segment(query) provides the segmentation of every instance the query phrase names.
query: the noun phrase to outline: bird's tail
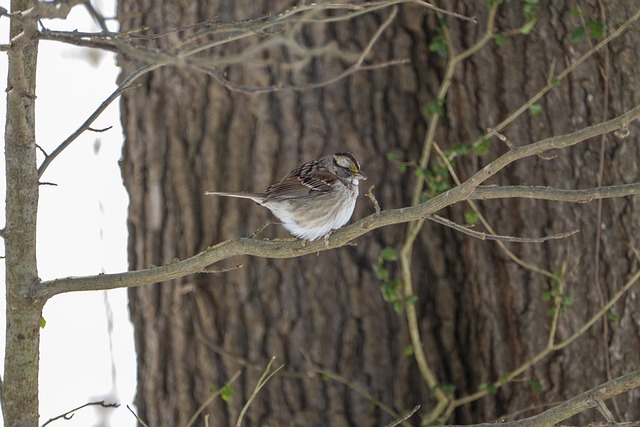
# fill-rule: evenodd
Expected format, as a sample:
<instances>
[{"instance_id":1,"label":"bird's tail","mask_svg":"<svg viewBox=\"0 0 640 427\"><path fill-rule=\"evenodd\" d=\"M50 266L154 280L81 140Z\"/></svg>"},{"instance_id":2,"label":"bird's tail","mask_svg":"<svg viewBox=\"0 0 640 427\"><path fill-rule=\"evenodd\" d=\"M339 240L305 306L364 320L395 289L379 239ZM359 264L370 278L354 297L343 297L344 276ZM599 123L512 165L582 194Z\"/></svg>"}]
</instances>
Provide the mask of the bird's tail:
<instances>
[{"instance_id":1,"label":"bird's tail","mask_svg":"<svg viewBox=\"0 0 640 427\"><path fill-rule=\"evenodd\" d=\"M210 195L230 197L240 198L252 200L260 205L264 200L264 196L258 195L260 194L241 192L224 192L206 191L204 195Z\"/></svg>"}]
</instances>

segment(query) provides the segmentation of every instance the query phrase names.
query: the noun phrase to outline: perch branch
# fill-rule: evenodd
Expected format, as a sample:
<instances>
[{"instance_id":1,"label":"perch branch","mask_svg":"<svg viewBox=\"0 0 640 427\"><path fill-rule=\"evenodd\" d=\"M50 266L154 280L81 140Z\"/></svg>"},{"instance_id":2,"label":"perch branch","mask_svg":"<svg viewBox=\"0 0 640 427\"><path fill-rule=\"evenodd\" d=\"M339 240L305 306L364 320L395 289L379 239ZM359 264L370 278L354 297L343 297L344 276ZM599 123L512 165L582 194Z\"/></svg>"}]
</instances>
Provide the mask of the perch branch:
<instances>
[{"instance_id":1,"label":"perch branch","mask_svg":"<svg viewBox=\"0 0 640 427\"><path fill-rule=\"evenodd\" d=\"M462 184L424 203L413 206L383 211L378 214L373 214L335 232L326 241L320 240L304 243L300 241L272 241L241 238L222 242L192 257L166 265L129 272L80 277L62 278L36 283L32 290L32 297L44 300L61 293L77 291L98 290L140 286L161 282L204 271L207 267L220 261L235 256L246 255L270 258L288 258L301 256L340 247L374 229L390 225L425 219L430 215L448 206L466 200L484 182L510 164L520 159L555 149L560 149L574 145L589 138L614 131L623 125L640 118L640 105L611 120L591 126L570 134L552 137L526 146L516 148L504 154L484 167Z\"/></svg>"}]
</instances>

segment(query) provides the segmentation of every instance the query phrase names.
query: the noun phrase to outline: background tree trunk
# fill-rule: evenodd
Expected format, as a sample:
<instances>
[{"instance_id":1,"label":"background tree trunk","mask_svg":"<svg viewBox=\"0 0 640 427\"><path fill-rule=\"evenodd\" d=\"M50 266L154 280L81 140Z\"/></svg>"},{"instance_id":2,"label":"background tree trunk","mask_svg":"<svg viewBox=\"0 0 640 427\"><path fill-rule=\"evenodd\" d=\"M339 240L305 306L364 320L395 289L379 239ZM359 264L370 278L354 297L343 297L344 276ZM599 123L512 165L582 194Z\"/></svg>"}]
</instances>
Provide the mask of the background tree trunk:
<instances>
[{"instance_id":1,"label":"background tree trunk","mask_svg":"<svg viewBox=\"0 0 640 427\"><path fill-rule=\"evenodd\" d=\"M231 402L215 401L207 407L211 425L232 425L272 355L285 365L285 374L271 379L252 405L244 425L362 426L387 424L393 417L346 385L316 371L322 369L335 374L400 412L422 404L421 414L434 404L412 357L403 354L410 342L405 319L383 300L375 270L382 248L402 246L405 225L368 233L353 246L292 260L237 259L245 267L220 274L199 275L130 291L131 316L135 326L139 367L137 404L141 418L153 426L183 426L207 397L240 369ZM129 195L130 269L137 269L188 257L221 240L250 235L268 216L266 210L247 201L202 196L206 190L260 191L303 161L346 149L358 157L368 178L383 209L410 205L414 174L400 171L384 156L392 150L408 161L418 159L426 129L422 106L434 100L446 60L427 48L439 30L436 15L417 5L401 5L396 19L375 47L368 64L408 57L411 64L358 73L321 89L248 95L230 91L208 76L190 69L165 67L145 76L140 88L124 93L121 106L126 139L122 169ZM458 397L473 392L530 359L547 343L550 303L542 300L551 280L514 264L495 243L477 240L429 222L415 245L413 262L418 314L426 354L440 382L455 385ZM517 199L481 202L481 210L500 235L541 236L580 227L583 232L568 239L540 244L509 244L509 248L528 263L557 272L566 261L567 290L574 302L560 318L558 338L567 338L603 305L639 266L630 244L638 246L640 199L631 197L579 205ZM476 140L545 85L552 62L556 73L589 49L587 41L571 44L571 35L582 23L568 2L542 3L533 33L509 38L506 47L491 43L460 66L455 75L435 141L444 148ZM486 421L527 408L541 409L640 365L637 296L632 292L613 308L619 319L600 322L571 346L550 356L497 393L460 408L448 422L464 423ZM619 114L639 103L637 31L628 33L588 61L540 101L541 115L524 114L503 133L518 146L549 136L566 133ZM560 152L554 160L531 158L508 168L490 183L582 188L601 185L638 181L640 157L637 131L624 141L609 136ZM209 19L230 22L278 12L291 5L287 2L208 0L187 3L120 0L119 17L123 31L148 27L150 35ZM266 70L251 63L222 70L230 81L246 86L313 83L340 74L350 63L334 57L314 60L299 70L277 67L294 59L282 50L262 58L277 64ZM302 31L304 42L316 45L335 40L343 50L359 52L388 15L389 9L332 25L309 25ZM464 15L478 17L478 25L448 17L448 27L455 47L462 51L483 34L487 2L459 1L447 6ZM583 18L616 26L633 13L633 0L611 3L581 2ZM487 157L467 156L457 161L456 171L464 180L507 148L494 142ZM520 5L509 1L498 10L497 30L516 28L524 22ZM640 418L640 411L629 394L617 398L618 415L631 420ZM442 214L463 224L466 206L457 206ZM353 217L361 218L374 210L363 197ZM169 49L177 39L164 36L152 46ZM595 411L583 414L575 424L601 420ZM280 226L270 226L265 237L287 236ZM137 65L122 59L123 75L128 75ZM224 55L239 51L241 44L221 48ZM536 379L545 391L534 391L527 381Z\"/></svg>"}]
</instances>

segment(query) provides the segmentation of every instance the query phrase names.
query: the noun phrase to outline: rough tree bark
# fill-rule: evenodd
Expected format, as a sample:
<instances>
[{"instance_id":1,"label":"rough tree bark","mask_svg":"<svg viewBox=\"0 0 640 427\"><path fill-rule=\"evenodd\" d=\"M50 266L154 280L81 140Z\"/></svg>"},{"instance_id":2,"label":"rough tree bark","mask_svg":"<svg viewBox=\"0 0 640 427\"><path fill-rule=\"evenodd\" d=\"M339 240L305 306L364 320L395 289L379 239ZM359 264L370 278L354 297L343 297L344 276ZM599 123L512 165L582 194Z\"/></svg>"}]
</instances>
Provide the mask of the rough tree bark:
<instances>
[{"instance_id":1,"label":"rough tree bark","mask_svg":"<svg viewBox=\"0 0 640 427\"><path fill-rule=\"evenodd\" d=\"M5 136L6 192L6 224L3 234L5 240L6 290L7 294L6 315L6 355L4 363L4 376L2 386L2 407L5 424L19 426L38 426L38 373L40 329L42 302L32 299L29 293L33 285L39 281L36 258L36 227L39 187L36 158L35 121L36 77L38 42L34 36L37 30L35 21L29 20L21 21L12 17L10 32L13 47L8 52L7 115ZM20 1L13 0L11 4L11 12L16 13L32 8L36 2L32 0Z\"/></svg>"},{"instance_id":2,"label":"rough tree bark","mask_svg":"<svg viewBox=\"0 0 640 427\"><path fill-rule=\"evenodd\" d=\"M290 260L238 259L245 267L216 275L200 275L130 291L131 318L135 324L139 367L137 404L142 418L153 426L184 425L210 393L241 369L231 402L215 401L207 407L211 425L232 425L271 356L285 364L287 374L273 378L252 405L244 425L383 425L393 418L345 385L313 371L318 368L334 373L400 412L421 403L425 412L433 402L412 357L403 355L409 339L405 320L381 296L374 266L382 248L402 246L406 226L371 232L351 247ZM124 94L121 106L126 139L122 169L129 195L130 269L142 268L189 256L218 241L252 233L268 215L265 210L246 201L203 197L204 190L261 190L302 161L344 149L356 154L369 178L383 209L409 205L415 176L400 172L384 155L393 150L407 160L418 158L427 126L421 106L434 100L445 60L427 49L439 26L433 13L417 5L404 5L368 59L371 63L409 57L410 65L361 72L321 89L248 95L231 92L212 79L191 69L163 68L143 77L141 87ZM546 345L549 303L542 298L551 280L515 265L494 243L476 240L436 224L426 224L414 249L417 308L427 358L441 382L456 385L456 395L468 394L524 362ZM639 198L633 197L579 205L515 199L481 202L482 211L500 234L538 236L580 227L583 232L569 239L541 244L512 244L508 247L526 261L554 272L567 262L567 289L574 303L560 320L558 337L567 337L597 311L639 265L629 243L637 245ZM489 44L456 71L436 140L442 147L475 140L545 85L551 63L558 69L590 48L586 42L571 44L571 32L581 24L570 10L574 2L541 3L537 25L530 35L510 38L506 47ZM564 400L639 365L637 303L631 293L613 309L621 317L595 326L577 342L537 364L523 379L537 379L545 391L533 391L527 381L513 382L492 395L458 409L449 422L465 423L491 420L516 411ZM542 115L525 114L503 133L515 144L522 145L609 118L639 104L640 84L634 74L638 64L638 32L630 32L588 61L540 102ZM637 132L622 141L610 136L563 151L554 159L528 159L509 168L491 183L543 185L572 189L639 180ZM290 2L201 0L188 3L120 0L118 12L123 31L147 27L153 34L209 19L236 21L286 9ZM303 84L334 76L349 66L344 60L313 60L302 70L264 69L248 64L223 70L230 80L241 85ZM388 10L343 23L307 26L303 31L304 40L315 44L335 40L342 49L360 51L385 18ZM460 50L472 44L482 32L487 2L459 1L447 6L462 14L479 18L480 25L447 19L453 42ZM629 16L634 1L610 2L603 11L596 1L582 3L582 16L614 26ZM463 180L507 148L494 142L487 158L468 156L458 161L457 170ZM523 21L521 6L509 3L499 8L497 29L517 28ZM640 413L629 394L616 398L620 417L638 420ZM442 214L462 223L465 206L457 206ZM353 216L358 219L374 209L364 198ZM284 64L292 58L280 51L262 59ZM594 410L574 421L581 424L600 419ZM176 38L164 37L153 46L171 48ZM278 226L270 226L265 237L286 236ZM123 76L137 65L122 59ZM221 48L227 55L239 46Z\"/></svg>"}]
</instances>

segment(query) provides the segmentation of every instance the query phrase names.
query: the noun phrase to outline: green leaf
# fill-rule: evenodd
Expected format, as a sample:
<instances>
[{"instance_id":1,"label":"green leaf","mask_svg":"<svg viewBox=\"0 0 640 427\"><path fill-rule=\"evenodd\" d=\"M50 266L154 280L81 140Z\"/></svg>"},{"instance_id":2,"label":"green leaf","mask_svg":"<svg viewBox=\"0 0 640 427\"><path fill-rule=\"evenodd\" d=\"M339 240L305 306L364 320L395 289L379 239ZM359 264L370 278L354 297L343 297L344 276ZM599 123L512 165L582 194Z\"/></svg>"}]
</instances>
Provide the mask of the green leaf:
<instances>
[{"instance_id":1,"label":"green leaf","mask_svg":"<svg viewBox=\"0 0 640 427\"><path fill-rule=\"evenodd\" d=\"M447 167L443 166L434 166L433 169L436 175L445 178L449 176L449 171Z\"/></svg>"},{"instance_id":2,"label":"green leaf","mask_svg":"<svg viewBox=\"0 0 640 427\"><path fill-rule=\"evenodd\" d=\"M573 305L573 299L571 295L569 294L565 294L563 300L563 304L567 307L569 307Z\"/></svg>"},{"instance_id":3,"label":"green leaf","mask_svg":"<svg viewBox=\"0 0 640 427\"><path fill-rule=\"evenodd\" d=\"M523 12L524 18L528 21L535 20L535 15L537 14L538 10L538 6L539 0L524 0L523 3Z\"/></svg>"},{"instance_id":4,"label":"green leaf","mask_svg":"<svg viewBox=\"0 0 640 427\"><path fill-rule=\"evenodd\" d=\"M391 284L387 283L386 283L381 286L381 290L383 298L386 302L396 302L400 299L399 298L396 292L393 288Z\"/></svg>"},{"instance_id":5,"label":"green leaf","mask_svg":"<svg viewBox=\"0 0 640 427\"><path fill-rule=\"evenodd\" d=\"M413 295L408 295L405 299L405 303L409 305L411 305L415 304L416 301L417 303L418 298L417 296L412 294Z\"/></svg>"},{"instance_id":6,"label":"green leaf","mask_svg":"<svg viewBox=\"0 0 640 427\"><path fill-rule=\"evenodd\" d=\"M558 77L553 77L551 80L551 84L554 86L558 86L560 83L560 81Z\"/></svg>"},{"instance_id":7,"label":"green leaf","mask_svg":"<svg viewBox=\"0 0 640 427\"><path fill-rule=\"evenodd\" d=\"M400 157L398 153L392 152L387 152L385 156L386 156L386 159L390 161L394 161L398 159Z\"/></svg>"},{"instance_id":8,"label":"green leaf","mask_svg":"<svg viewBox=\"0 0 640 427\"><path fill-rule=\"evenodd\" d=\"M472 209L466 211L464 215L465 223L468 225L474 225L477 223L479 215L477 211Z\"/></svg>"},{"instance_id":9,"label":"green leaf","mask_svg":"<svg viewBox=\"0 0 640 427\"><path fill-rule=\"evenodd\" d=\"M386 268L382 267L380 267L376 269L376 275L379 280L383 281L387 281L389 278L389 272Z\"/></svg>"},{"instance_id":10,"label":"green leaf","mask_svg":"<svg viewBox=\"0 0 640 427\"><path fill-rule=\"evenodd\" d=\"M556 313L556 309L554 306L547 311L547 317L554 317Z\"/></svg>"},{"instance_id":11,"label":"green leaf","mask_svg":"<svg viewBox=\"0 0 640 427\"><path fill-rule=\"evenodd\" d=\"M414 353L414 348L412 344L408 345L404 348L403 353L406 356L412 356Z\"/></svg>"},{"instance_id":12,"label":"green leaf","mask_svg":"<svg viewBox=\"0 0 640 427\"><path fill-rule=\"evenodd\" d=\"M436 195L439 194L443 193L451 189L451 185L447 182L442 181L435 184L435 191Z\"/></svg>"},{"instance_id":13,"label":"green leaf","mask_svg":"<svg viewBox=\"0 0 640 427\"><path fill-rule=\"evenodd\" d=\"M450 394L454 394L456 388L454 384L440 384L440 388L446 393Z\"/></svg>"},{"instance_id":14,"label":"green leaf","mask_svg":"<svg viewBox=\"0 0 640 427\"><path fill-rule=\"evenodd\" d=\"M501 33L499 33L495 35L493 39L496 44L498 47L502 47L506 45L507 41L507 37L503 34Z\"/></svg>"},{"instance_id":15,"label":"green leaf","mask_svg":"<svg viewBox=\"0 0 640 427\"><path fill-rule=\"evenodd\" d=\"M40 328L43 329L45 328L47 322L46 321L44 317L42 316L41 315L40 324Z\"/></svg>"},{"instance_id":16,"label":"green leaf","mask_svg":"<svg viewBox=\"0 0 640 427\"><path fill-rule=\"evenodd\" d=\"M427 177L431 175L430 171L428 169L420 167L416 167L416 168L414 171L414 175L417 177Z\"/></svg>"},{"instance_id":17,"label":"green leaf","mask_svg":"<svg viewBox=\"0 0 640 427\"><path fill-rule=\"evenodd\" d=\"M431 392L432 396L437 390L440 390L448 394L454 394L456 388L454 384L446 383L440 383L442 384L438 384L432 388Z\"/></svg>"},{"instance_id":18,"label":"green leaf","mask_svg":"<svg viewBox=\"0 0 640 427\"><path fill-rule=\"evenodd\" d=\"M397 163L396 166L399 171L405 173L407 169L407 164L405 163Z\"/></svg>"},{"instance_id":19,"label":"green leaf","mask_svg":"<svg viewBox=\"0 0 640 427\"><path fill-rule=\"evenodd\" d=\"M447 55L447 48L442 37L441 36L437 36L433 38L433 40L429 43L428 50L431 52L437 53L439 56L446 57Z\"/></svg>"},{"instance_id":20,"label":"green leaf","mask_svg":"<svg viewBox=\"0 0 640 427\"><path fill-rule=\"evenodd\" d=\"M576 7L572 7L570 10L570 16L576 18L581 16L581 14L580 9Z\"/></svg>"},{"instance_id":21,"label":"green leaf","mask_svg":"<svg viewBox=\"0 0 640 427\"><path fill-rule=\"evenodd\" d=\"M612 321L619 321L620 319L620 315L612 311L608 311L607 314L607 318Z\"/></svg>"},{"instance_id":22,"label":"green leaf","mask_svg":"<svg viewBox=\"0 0 640 427\"><path fill-rule=\"evenodd\" d=\"M428 117L433 114L436 114L440 116L444 116L445 111L444 110L444 100L439 99L434 101L427 103L423 106L422 114L426 117Z\"/></svg>"},{"instance_id":23,"label":"green leaf","mask_svg":"<svg viewBox=\"0 0 640 427\"><path fill-rule=\"evenodd\" d=\"M545 291L543 294L543 300L546 301L550 301L552 296L552 292L550 291Z\"/></svg>"},{"instance_id":24,"label":"green leaf","mask_svg":"<svg viewBox=\"0 0 640 427\"><path fill-rule=\"evenodd\" d=\"M530 33L533 29L534 28L537 21L537 20L538 19L534 18L529 20L519 29L521 33L526 35Z\"/></svg>"},{"instance_id":25,"label":"green leaf","mask_svg":"<svg viewBox=\"0 0 640 427\"><path fill-rule=\"evenodd\" d=\"M469 153L472 151L473 147L469 144L462 143L458 142L453 145L453 149L457 155L464 155Z\"/></svg>"},{"instance_id":26,"label":"green leaf","mask_svg":"<svg viewBox=\"0 0 640 427\"><path fill-rule=\"evenodd\" d=\"M534 116L535 116L539 115L542 111L542 106L538 104L534 104L529 107L529 109L530 113Z\"/></svg>"},{"instance_id":27,"label":"green leaf","mask_svg":"<svg viewBox=\"0 0 640 427\"><path fill-rule=\"evenodd\" d=\"M382 254L382 258L386 261L391 262L397 261L398 257L397 250L391 247L385 247L382 251L381 256Z\"/></svg>"},{"instance_id":28,"label":"green leaf","mask_svg":"<svg viewBox=\"0 0 640 427\"><path fill-rule=\"evenodd\" d=\"M576 44L582 41L585 37L585 28L581 26L575 29L571 35L570 40L571 44Z\"/></svg>"},{"instance_id":29,"label":"green leaf","mask_svg":"<svg viewBox=\"0 0 640 427\"><path fill-rule=\"evenodd\" d=\"M401 314L403 313L404 305L401 301L398 301L393 303L394 310L395 310L397 314Z\"/></svg>"},{"instance_id":30,"label":"green leaf","mask_svg":"<svg viewBox=\"0 0 640 427\"><path fill-rule=\"evenodd\" d=\"M544 390L543 386L540 383L540 382L535 379L531 379L529 382L530 385L533 391L537 393L543 392Z\"/></svg>"},{"instance_id":31,"label":"green leaf","mask_svg":"<svg viewBox=\"0 0 640 427\"><path fill-rule=\"evenodd\" d=\"M226 402L227 402L231 401L233 394L233 390L231 386L229 385L224 385L221 390L220 397Z\"/></svg>"},{"instance_id":32,"label":"green leaf","mask_svg":"<svg viewBox=\"0 0 640 427\"><path fill-rule=\"evenodd\" d=\"M589 38L601 39L604 37L607 26L604 22L591 20L587 24L589 31Z\"/></svg>"},{"instance_id":33,"label":"green leaf","mask_svg":"<svg viewBox=\"0 0 640 427\"><path fill-rule=\"evenodd\" d=\"M491 146L491 142L488 138L483 137L478 145L474 147L474 151L476 155L483 156L487 154Z\"/></svg>"},{"instance_id":34,"label":"green leaf","mask_svg":"<svg viewBox=\"0 0 640 427\"><path fill-rule=\"evenodd\" d=\"M481 391L485 391L492 394L496 394L497 393L497 389L493 383L489 383L485 382L485 383L480 384L479 389Z\"/></svg>"}]
</instances>

